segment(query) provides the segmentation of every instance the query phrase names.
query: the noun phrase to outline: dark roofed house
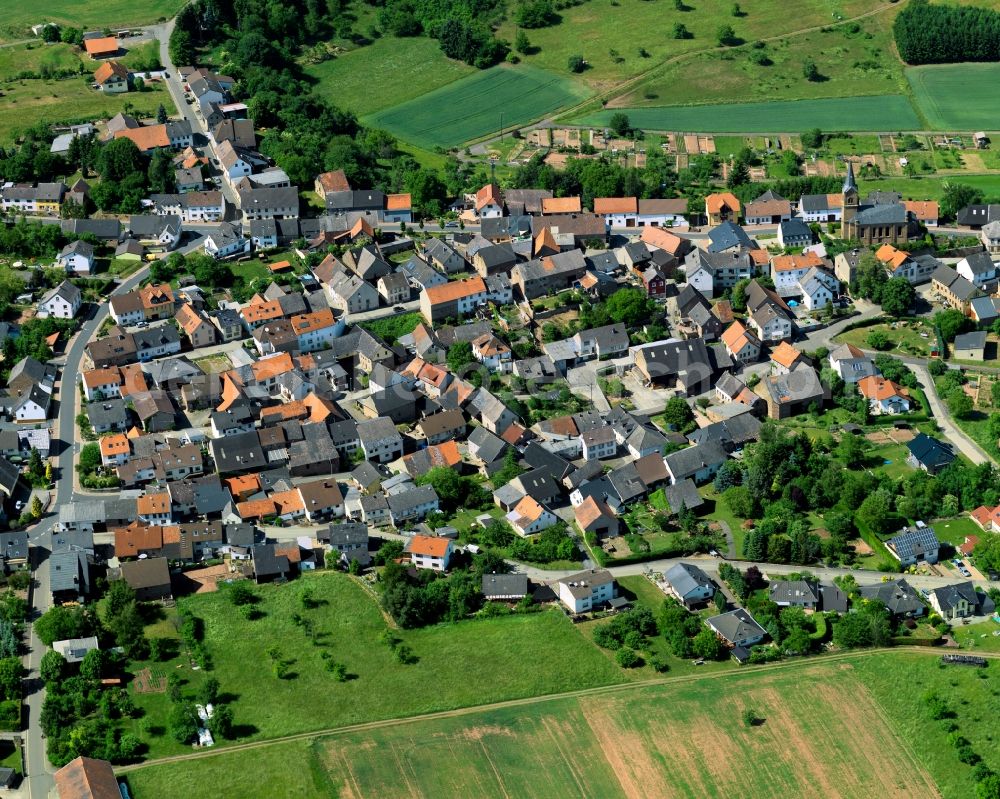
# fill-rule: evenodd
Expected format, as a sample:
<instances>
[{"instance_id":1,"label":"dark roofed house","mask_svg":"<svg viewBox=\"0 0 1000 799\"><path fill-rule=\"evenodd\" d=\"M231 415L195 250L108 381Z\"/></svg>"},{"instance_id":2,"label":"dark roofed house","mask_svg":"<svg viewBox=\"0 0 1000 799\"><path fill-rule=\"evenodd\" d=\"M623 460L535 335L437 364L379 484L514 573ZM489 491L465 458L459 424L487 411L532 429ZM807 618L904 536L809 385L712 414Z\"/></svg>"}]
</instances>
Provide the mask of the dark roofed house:
<instances>
[{"instance_id":1,"label":"dark roofed house","mask_svg":"<svg viewBox=\"0 0 1000 799\"><path fill-rule=\"evenodd\" d=\"M950 445L937 439L928 436L924 433L920 433L907 443L909 453L906 463L915 468L919 468L934 475L953 461L956 457Z\"/></svg>"},{"instance_id":2,"label":"dark roofed house","mask_svg":"<svg viewBox=\"0 0 1000 799\"><path fill-rule=\"evenodd\" d=\"M993 600L985 593L978 591L971 581L935 588L931 590L928 597L931 605L944 619L951 619L993 614L996 608Z\"/></svg>"},{"instance_id":3,"label":"dark roofed house","mask_svg":"<svg viewBox=\"0 0 1000 799\"><path fill-rule=\"evenodd\" d=\"M769 599L779 606L784 607L793 606L808 609L816 609L820 606L821 598L818 582L810 580L791 580L787 581L775 580L769 584Z\"/></svg>"},{"instance_id":4,"label":"dark roofed house","mask_svg":"<svg viewBox=\"0 0 1000 799\"><path fill-rule=\"evenodd\" d=\"M901 618L917 617L923 615L926 608L918 593L902 578L892 582L861 586L860 591L861 598L878 601L885 605L893 616Z\"/></svg>"},{"instance_id":5,"label":"dark roofed house","mask_svg":"<svg viewBox=\"0 0 1000 799\"><path fill-rule=\"evenodd\" d=\"M720 638L729 645L747 647L763 640L767 634L763 627L762 628L744 608L737 609L707 619L706 623L716 634Z\"/></svg>"},{"instance_id":6,"label":"dark roofed house","mask_svg":"<svg viewBox=\"0 0 1000 799\"><path fill-rule=\"evenodd\" d=\"M526 574L519 573L511 574L503 574L490 573L482 575L482 593L487 601L505 601L510 602L519 601L527 595L528 589L528 579Z\"/></svg>"},{"instance_id":7,"label":"dark roofed house","mask_svg":"<svg viewBox=\"0 0 1000 799\"><path fill-rule=\"evenodd\" d=\"M122 563L121 576L135 591L137 599L144 601L169 598L171 594L171 582L167 559L163 557L155 557Z\"/></svg>"},{"instance_id":8,"label":"dark roofed house","mask_svg":"<svg viewBox=\"0 0 1000 799\"><path fill-rule=\"evenodd\" d=\"M342 565L349 566L351 561L356 560L360 566L365 567L370 564L369 539L368 526L360 523L341 523L330 525L325 535L320 538L331 547L332 553L336 553Z\"/></svg>"},{"instance_id":9,"label":"dark roofed house","mask_svg":"<svg viewBox=\"0 0 1000 799\"><path fill-rule=\"evenodd\" d=\"M291 573L291 567L287 556L283 554L277 554L275 544L259 544L253 546L251 550L255 579L258 584L287 580Z\"/></svg>"},{"instance_id":10,"label":"dark roofed house","mask_svg":"<svg viewBox=\"0 0 1000 799\"><path fill-rule=\"evenodd\" d=\"M666 486L664 490L666 499L671 511L675 513L680 513L682 509L696 511L704 505L705 501L698 491L694 480L690 478L685 478L672 485Z\"/></svg>"}]
</instances>

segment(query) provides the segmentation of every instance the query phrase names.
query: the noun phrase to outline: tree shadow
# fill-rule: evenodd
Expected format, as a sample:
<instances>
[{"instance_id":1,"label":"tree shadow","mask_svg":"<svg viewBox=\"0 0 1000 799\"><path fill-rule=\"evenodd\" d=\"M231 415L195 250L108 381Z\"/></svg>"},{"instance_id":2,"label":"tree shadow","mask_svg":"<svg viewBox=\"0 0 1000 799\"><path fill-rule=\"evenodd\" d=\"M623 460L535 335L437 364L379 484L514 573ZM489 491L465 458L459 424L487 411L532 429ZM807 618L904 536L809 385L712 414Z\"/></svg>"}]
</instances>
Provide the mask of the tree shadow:
<instances>
[{"instance_id":1,"label":"tree shadow","mask_svg":"<svg viewBox=\"0 0 1000 799\"><path fill-rule=\"evenodd\" d=\"M232 738L234 739L247 738L257 734L259 730L257 727L251 724L234 724L232 728Z\"/></svg>"}]
</instances>

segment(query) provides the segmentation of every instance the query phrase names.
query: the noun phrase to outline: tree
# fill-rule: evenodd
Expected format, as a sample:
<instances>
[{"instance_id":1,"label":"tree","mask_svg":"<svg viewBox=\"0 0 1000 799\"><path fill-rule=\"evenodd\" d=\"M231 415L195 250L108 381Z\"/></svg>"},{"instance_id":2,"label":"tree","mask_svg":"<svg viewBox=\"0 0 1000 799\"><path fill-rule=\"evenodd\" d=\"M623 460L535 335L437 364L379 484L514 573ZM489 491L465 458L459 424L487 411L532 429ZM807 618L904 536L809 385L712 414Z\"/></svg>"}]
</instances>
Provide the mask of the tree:
<instances>
[{"instance_id":1,"label":"tree","mask_svg":"<svg viewBox=\"0 0 1000 799\"><path fill-rule=\"evenodd\" d=\"M179 743L186 744L195 740L198 736L199 720L193 708L183 702L176 702L171 708L168 719L168 728L172 737Z\"/></svg>"},{"instance_id":2,"label":"tree","mask_svg":"<svg viewBox=\"0 0 1000 799\"><path fill-rule=\"evenodd\" d=\"M693 38L693 36L683 23L678 22L673 24L672 33L672 37L676 40L685 40Z\"/></svg>"},{"instance_id":3,"label":"tree","mask_svg":"<svg viewBox=\"0 0 1000 799\"><path fill-rule=\"evenodd\" d=\"M731 9L731 15L738 18L746 16L739 3L734 3Z\"/></svg>"},{"instance_id":4,"label":"tree","mask_svg":"<svg viewBox=\"0 0 1000 799\"><path fill-rule=\"evenodd\" d=\"M866 344L870 347L877 350L883 350L891 347L891 342L885 331L879 330L871 330L866 337Z\"/></svg>"},{"instance_id":5,"label":"tree","mask_svg":"<svg viewBox=\"0 0 1000 799\"><path fill-rule=\"evenodd\" d=\"M468 365L477 361L473 353L471 342L460 341L453 344L448 348L447 357L447 363L450 370L455 374L461 374L463 369Z\"/></svg>"},{"instance_id":6,"label":"tree","mask_svg":"<svg viewBox=\"0 0 1000 799\"><path fill-rule=\"evenodd\" d=\"M935 327L940 331L942 336L946 342L952 342L957 335L969 329L971 325L971 321L962 312L955 309L947 309L936 313L932 320Z\"/></svg>"},{"instance_id":7,"label":"tree","mask_svg":"<svg viewBox=\"0 0 1000 799\"><path fill-rule=\"evenodd\" d=\"M217 704L220 694L220 685L218 680L213 677L209 677L202 685L199 692L199 701L204 705Z\"/></svg>"},{"instance_id":8,"label":"tree","mask_svg":"<svg viewBox=\"0 0 1000 799\"><path fill-rule=\"evenodd\" d=\"M724 493L723 498L726 504L734 515L743 518L750 518L756 515L757 506L756 501L748 488L742 485L729 487Z\"/></svg>"},{"instance_id":9,"label":"tree","mask_svg":"<svg viewBox=\"0 0 1000 799\"><path fill-rule=\"evenodd\" d=\"M105 665L105 652L99 649L94 649L87 652L80 664L80 674L86 679L95 683L99 682L102 678Z\"/></svg>"},{"instance_id":10,"label":"tree","mask_svg":"<svg viewBox=\"0 0 1000 799\"><path fill-rule=\"evenodd\" d=\"M855 612L838 617L833 626L833 640L839 646L850 648L884 646L889 643L892 633L888 609L879 601L862 601L859 605L855 605Z\"/></svg>"},{"instance_id":11,"label":"tree","mask_svg":"<svg viewBox=\"0 0 1000 799\"><path fill-rule=\"evenodd\" d=\"M727 606L727 602L725 596L722 592L717 590L713 597L713 602L717 610L720 614L725 612Z\"/></svg>"},{"instance_id":12,"label":"tree","mask_svg":"<svg viewBox=\"0 0 1000 799\"><path fill-rule=\"evenodd\" d=\"M812 82L819 81L821 77L816 63L811 59L806 59L803 63L802 73L806 80Z\"/></svg>"},{"instance_id":13,"label":"tree","mask_svg":"<svg viewBox=\"0 0 1000 799\"><path fill-rule=\"evenodd\" d=\"M867 496L858 509L857 514L857 519L876 532L886 532L894 523L894 516L892 512L892 502L891 495L884 489L878 489Z\"/></svg>"},{"instance_id":14,"label":"tree","mask_svg":"<svg viewBox=\"0 0 1000 799\"><path fill-rule=\"evenodd\" d=\"M955 217L956 213L963 208L969 205L982 203L984 198L983 192L979 189L963 184L946 181L942 187L942 197L940 207L943 217L951 219Z\"/></svg>"},{"instance_id":15,"label":"tree","mask_svg":"<svg viewBox=\"0 0 1000 799\"><path fill-rule=\"evenodd\" d=\"M718 27L716 35L717 41L720 46L731 46L737 44L738 42L734 28L731 25L725 24Z\"/></svg>"},{"instance_id":16,"label":"tree","mask_svg":"<svg viewBox=\"0 0 1000 799\"><path fill-rule=\"evenodd\" d=\"M232 739L234 736L233 732L234 726L233 714L230 706L225 704L215 707L212 717L208 721L208 728L214 737L226 740Z\"/></svg>"},{"instance_id":17,"label":"tree","mask_svg":"<svg viewBox=\"0 0 1000 799\"><path fill-rule=\"evenodd\" d=\"M229 586L228 591L229 600L233 605L238 606L252 604L257 601L257 597L250 583L246 581L240 580L234 582Z\"/></svg>"},{"instance_id":18,"label":"tree","mask_svg":"<svg viewBox=\"0 0 1000 799\"><path fill-rule=\"evenodd\" d=\"M35 631L41 641L47 646L51 646L53 641L84 637L92 633L93 626L86 611L81 606L54 606L44 613L34 625Z\"/></svg>"},{"instance_id":19,"label":"tree","mask_svg":"<svg viewBox=\"0 0 1000 799\"><path fill-rule=\"evenodd\" d=\"M750 282L750 278L741 278L733 287L730 299L733 310L740 312L744 312L747 307L747 288Z\"/></svg>"},{"instance_id":20,"label":"tree","mask_svg":"<svg viewBox=\"0 0 1000 799\"><path fill-rule=\"evenodd\" d=\"M582 73L586 67L586 62L581 55L571 55L568 60L568 67L573 73Z\"/></svg>"},{"instance_id":21,"label":"tree","mask_svg":"<svg viewBox=\"0 0 1000 799\"><path fill-rule=\"evenodd\" d=\"M694 415L692 410L688 403L683 397L670 397L663 413L664 422L673 429L682 430L694 421Z\"/></svg>"},{"instance_id":22,"label":"tree","mask_svg":"<svg viewBox=\"0 0 1000 799\"><path fill-rule=\"evenodd\" d=\"M626 647L622 647L617 650L615 657L618 664L623 668L634 668L641 664L641 658L633 649Z\"/></svg>"},{"instance_id":23,"label":"tree","mask_svg":"<svg viewBox=\"0 0 1000 799\"><path fill-rule=\"evenodd\" d=\"M883 311L895 317L903 316L909 311L916 297L916 293L912 284L904 277L893 277L882 288L880 301Z\"/></svg>"},{"instance_id":24,"label":"tree","mask_svg":"<svg viewBox=\"0 0 1000 799\"><path fill-rule=\"evenodd\" d=\"M838 445L837 450L837 455L844 463L847 468L852 470L857 469L863 466L866 455L866 447L861 437L849 434L845 434Z\"/></svg>"},{"instance_id":25,"label":"tree","mask_svg":"<svg viewBox=\"0 0 1000 799\"><path fill-rule=\"evenodd\" d=\"M818 149L823 146L824 137L822 131L818 128L814 128L801 133L801 141L804 147L811 149Z\"/></svg>"},{"instance_id":26,"label":"tree","mask_svg":"<svg viewBox=\"0 0 1000 799\"><path fill-rule=\"evenodd\" d=\"M30 509L31 516L36 520L40 519L43 513L43 506L39 496L35 495L32 499Z\"/></svg>"},{"instance_id":27,"label":"tree","mask_svg":"<svg viewBox=\"0 0 1000 799\"><path fill-rule=\"evenodd\" d=\"M545 27L554 23L558 18L553 7L551 0L528 0L519 4L515 16L515 22L519 27L528 29Z\"/></svg>"},{"instance_id":28,"label":"tree","mask_svg":"<svg viewBox=\"0 0 1000 799\"><path fill-rule=\"evenodd\" d=\"M19 657L7 657L0 660L0 695L6 700L19 700L22 695L21 684L27 673Z\"/></svg>"},{"instance_id":29,"label":"tree","mask_svg":"<svg viewBox=\"0 0 1000 799\"><path fill-rule=\"evenodd\" d=\"M523 55L528 54L531 50L531 45L528 36L523 30L519 30L515 37L514 49Z\"/></svg>"},{"instance_id":30,"label":"tree","mask_svg":"<svg viewBox=\"0 0 1000 799\"><path fill-rule=\"evenodd\" d=\"M44 465L39 451L34 446L31 450L29 455L28 466L29 473L33 476L38 477L42 477L44 472Z\"/></svg>"},{"instance_id":31,"label":"tree","mask_svg":"<svg viewBox=\"0 0 1000 799\"><path fill-rule=\"evenodd\" d=\"M100 446L96 443L92 442L84 445L81 449L78 461L77 470L82 474L87 474L96 470L101 464L101 459Z\"/></svg>"},{"instance_id":32,"label":"tree","mask_svg":"<svg viewBox=\"0 0 1000 799\"><path fill-rule=\"evenodd\" d=\"M632 132L632 127L628 115L622 112L616 112L611 117L609 121L609 127L620 137L626 137Z\"/></svg>"},{"instance_id":33,"label":"tree","mask_svg":"<svg viewBox=\"0 0 1000 799\"><path fill-rule=\"evenodd\" d=\"M156 113L156 119L159 124L163 124L167 122L169 118L165 107L161 102L158 106Z\"/></svg>"},{"instance_id":34,"label":"tree","mask_svg":"<svg viewBox=\"0 0 1000 799\"><path fill-rule=\"evenodd\" d=\"M509 448L504 455L504 464L502 468L492 476L492 483L495 490L505 485L524 471L519 464L516 452L513 448Z\"/></svg>"},{"instance_id":35,"label":"tree","mask_svg":"<svg viewBox=\"0 0 1000 799\"><path fill-rule=\"evenodd\" d=\"M974 404L971 398L962 388L957 388L948 393L946 400L950 414L954 417L961 419L968 417L972 412L974 408Z\"/></svg>"},{"instance_id":36,"label":"tree","mask_svg":"<svg viewBox=\"0 0 1000 799\"><path fill-rule=\"evenodd\" d=\"M719 659L722 650L722 646L719 640L713 631L707 628L703 628L691 641L692 650L695 655L706 660L715 660Z\"/></svg>"},{"instance_id":37,"label":"tree","mask_svg":"<svg viewBox=\"0 0 1000 799\"><path fill-rule=\"evenodd\" d=\"M637 327L650 320L657 310L656 303L641 289L637 287L625 287L617 290L609 297L604 306L608 316L614 322L623 324L629 327Z\"/></svg>"},{"instance_id":38,"label":"tree","mask_svg":"<svg viewBox=\"0 0 1000 799\"><path fill-rule=\"evenodd\" d=\"M753 708L747 707L742 711L741 716L744 726L753 727L759 723L758 714Z\"/></svg>"},{"instance_id":39,"label":"tree","mask_svg":"<svg viewBox=\"0 0 1000 799\"><path fill-rule=\"evenodd\" d=\"M67 663L64 657L60 653L53 650L48 650L42 657L39 668L40 675L44 683L57 683L62 680L66 672Z\"/></svg>"}]
</instances>

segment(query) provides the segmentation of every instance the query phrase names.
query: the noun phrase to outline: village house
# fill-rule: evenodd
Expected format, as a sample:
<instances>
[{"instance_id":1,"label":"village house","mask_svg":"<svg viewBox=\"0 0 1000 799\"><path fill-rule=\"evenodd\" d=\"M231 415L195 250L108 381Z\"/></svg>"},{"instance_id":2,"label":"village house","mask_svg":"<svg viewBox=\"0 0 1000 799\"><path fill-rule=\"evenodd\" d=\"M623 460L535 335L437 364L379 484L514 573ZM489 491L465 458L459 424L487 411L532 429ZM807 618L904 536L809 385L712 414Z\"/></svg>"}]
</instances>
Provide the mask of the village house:
<instances>
[{"instance_id":1,"label":"village house","mask_svg":"<svg viewBox=\"0 0 1000 799\"><path fill-rule=\"evenodd\" d=\"M732 611L708 618L705 623L724 643L731 647L741 647L746 648L763 640L767 634L763 627L753 619L749 612L742 608L738 608Z\"/></svg>"},{"instance_id":2,"label":"village house","mask_svg":"<svg viewBox=\"0 0 1000 799\"><path fill-rule=\"evenodd\" d=\"M890 380L877 376L867 376L856 382L860 393L868 402L870 412L874 415L897 414L909 412L911 408L911 398L908 390L902 386Z\"/></svg>"},{"instance_id":3,"label":"village house","mask_svg":"<svg viewBox=\"0 0 1000 799\"><path fill-rule=\"evenodd\" d=\"M972 582L968 581L951 585L939 587L931 589L928 595L928 599L931 606L942 618L948 620L973 616L989 616L995 612L996 607L992 598L984 592L979 591Z\"/></svg>"},{"instance_id":4,"label":"village house","mask_svg":"<svg viewBox=\"0 0 1000 799\"><path fill-rule=\"evenodd\" d=\"M953 461L956 457L951 445L929 436L921 432L906 444L908 451L907 463L914 468L918 468L934 475Z\"/></svg>"},{"instance_id":5,"label":"village house","mask_svg":"<svg viewBox=\"0 0 1000 799\"><path fill-rule=\"evenodd\" d=\"M790 201L770 190L760 195L746 206L744 213L745 224L750 226L763 225L777 225L792 218L792 210Z\"/></svg>"},{"instance_id":6,"label":"village house","mask_svg":"<svg viewBox=\"0 0 1000 799\"><path fill-rule=\"evenodd\" d=\"M861 350L852 344L843 344L832 350L829 356L830 366L845 383L856 383L864 378L879 374L872 359Z\"/></svg>"},{"instance_id":7,"label":"village house","mask_svg":"<svg viewBox=\"0 0 1000 799\"><path fill-rule=\"evenodd\" d=\"M738 222L741 215L741 205L739 201L732 193L725 192L723 193L715 193L707 195L705 200L706 216L710 226L718 225L724 222Z\"/></svg>"},{"instance_id":8,"label":"village house","mask_svg":"<svg viewBox=\"0 0 1000 799\"><path fill-rule=\"evenodd\" d=\"M933 564L937 562L940 544L933 528L926 526L905 528L902 532L885 542L886 547L890 553L904 568L922 562Z\"/></svg>"},{"instance_id":9,"label":"village house","mask_svg":"<svg viewBox=\"0 0 1000 799\"><path fill-rule=\"evenodd\" d=\"M81 306L82 296L80 289L75 285L66 280L44 294L37 306L37 315L43 318L74 319Z\"/></svg>"},{"instance_id":10,"label":"village house","mask_svg":"<svg viewBox=\"0 0 1000 799\"><path fill-rule=\"evenodd\" d=\"M530 496L524 496L505 517L507 521L518 535L525 537L539 533L556 524L559 520L554 514Z\"/></svg>"},{"instance_id":11,"label":"village house","mask_svg":"<svg viewBox=\"0 0 1000 799\"><path fill-rule=\"evenodd\" d=\"M941 264L934 272L932 276L932 288L935 294L950 307L966 315L970 315L973 301L982 296L983 292L978 289L974 283L962 276L955 269Z\"/></svg>"},{"instance_id":12,"label":"village house","mask_svg":"<svg viewBox=\"0 0 1000 799\"><path fill-rule=\"evenodd\" d=\"M404 552L410 556L411 563L417 568L441 572L446 572L454 549L452 539L422 535L415 535L406 544Z\"/></svg>"},{"instance_id":13,"label":"village house","mask_svg":"<svg viewBox=\"0 0 1000 799\"><path fill-rule=\"evenodd\" d=\"M592 569L568 576L558 581L558 598L572 613L577 614L589 612L613 600L617 595L617 587L611 573L604 569Z\"/></svg>"},{"instance_id":14,"label":"village house","mask_svg":"<svg viewBox=\"0 0 1000 799\"><path fill-rule=\"evenodd\" d=\"M706 603L714 596L717 589L715 584L702 569L693 564L685 563L678 563L666 571L663 576L669 593L686 607L691 608Z\"/></svg>"}]
</instances>

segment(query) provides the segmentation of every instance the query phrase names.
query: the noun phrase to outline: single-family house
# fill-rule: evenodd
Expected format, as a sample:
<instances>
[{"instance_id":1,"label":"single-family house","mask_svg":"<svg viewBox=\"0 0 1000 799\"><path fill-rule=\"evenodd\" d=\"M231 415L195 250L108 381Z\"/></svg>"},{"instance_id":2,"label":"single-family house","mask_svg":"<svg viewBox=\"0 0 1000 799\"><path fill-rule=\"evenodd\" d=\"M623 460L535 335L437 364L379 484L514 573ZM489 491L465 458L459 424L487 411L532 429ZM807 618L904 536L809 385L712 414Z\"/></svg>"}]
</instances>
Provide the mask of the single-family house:
<instances>
[{"instance_id":1,"label":"single-family house","mask_svg":"<svg viewBox=\"0 0 1000 799\"><path fill-rule=\"evenodd\" d=\"M728 612L708 618L705 623L721 640L731 647L747 647L762 641L767 635L766 630L742 607Z\"/></svg>"},{"instance_id":2,"label":"single-family house","mask_svg":"<svg viewBox=\"0 0 1000 799\"><path fill-rule=\"evenodd\" d=\"M870 412L874 415L897 414L910 412L912 400L909 391L904 387L892 381L879 376L868 376L857 381L858 390L868 402Z\"/></svg>"},{"instance_id":3,"label":"single-family house","mask_svg":"<svg viewBox=\"0 0 1000 799\"><path fill-rule=\"evenodd\" d=\"M406 544L404 552L410 556L411 563L417 568L441 572L446 572L454 549L453 541L449 538L421 535L414 535Z\"/></svg>"},{"instance_id":4,"label":"single-family house","mask_svg":"<svg viewBox=\"0 0 1000 799\"><path fill-rule=\"evenodd\" d=\"M731 192L713 193L706 196L706 217L710 226L720 225L724 222L738 222L741 215L741 205L738 199Z\"/></svg>"},{"instance_id":5,"label":"single-family house","mask_svg":"<svg viewBox=\"0 0 1000 799\"><path fill-rule=\"evenodd\" d=\"M834 349L829 356L830 366L845 383L856 383L864 378L879 374L872 359L861 350L852 344L843 344Z\"/></svg>"},{"instance_id":6,"label":"single-family house","mask_svg":"<svg viewBox=\"0 0 1000 799\"><path fill-rule=\"evenodd\" d=\"M988 616L994 613L996 608L993 599L983 592L977 590L975 585L970 581L934 588L930 590L928 597L930 604L939 615L946 620L976 616Z\"/></svg>"},{"instance_id":7,"label":"single-family house","mask_svg":"<svg viewBox=\"0 0 1000 799\"><path fill-rule=\"evenodd\" d=\"M558 517L530 496L524 496L506 516L506 520L517 533L523 537L537 534L554 525L558 522Z\"/></svg>"},{"instance_id":8,"label":"single-family house","mask_svg":"<svg viewBox=\"0 0 1000 799\"><path fill-rule=\"evenodd\" d=\"M908 451L907 463L914 468L918 468L931 474L935 474L956 459L951 445L929 436L921 432L906 444Z\"/></svg>"},{"instance_id":9,"label":"single-family house","mask_svg":"<svg viewBox=\"0 0 1000 799\"><path fill-rule=\"evenodd\" d=\"M78 239L65 246L57 257L57 264L70 273L90 275L93 271L95 252L93 245Z\"/></svg>"},{"instance_id":10,"label":"single-family house","mask_svg":"<svg viewBox=\"0 0 1000 799\"><path fill-rule=\"evenodd\" d=\"M886 541L886 547L904 568L923 561L932 564L937 563L940 543L932 527L907 527L900 533Z\"/></svg>"},{"instance_id":11,"label":"single-family house","mask_svg":"<svg viewBox=\"0 0 1000 799\"><path fill-rule=\"evenodd\" d=\"M617 596L617 587L611 573L605 569L592 569L568 576L558 581L558 598L574 614L585 613L610 602Z\"/></svg>"},{"instance_id":12,"label":"single-family house","mask_svg":"<svg viewBox=\"0 0 1000 799\"><path fill-rule=\"evenodd\" d=\"M960 360L968 360L981 362L985 360L985 351L987 340L987 331L974 331L968 333L964 333L956 336L953 343L953 358Z\"/></svg>"},{"instance_id":13,"label":"single-family house","mask_svg":"<svg viewBox=\"0 0 1000 799\"><path fill-rule=\"evenodd\" d=\"M63 319L74 319L82 304L82 294L79 288L66 280L44 294L37 306L37 315L44 318L49 317Z\"/></svg>"},{"instance_id":14,"label":"single-family house","mask_svg":"<svg viewBox=\"0 0 1000 799\"><path fill-rule=\"evenodd\" d=\"M686 607L690 608L707 602L713 598L717 589L715 584L702 569L696 565L682 562L674 565L664 573L664 579L668 592Z\"/></svg>"}]
</instances>

